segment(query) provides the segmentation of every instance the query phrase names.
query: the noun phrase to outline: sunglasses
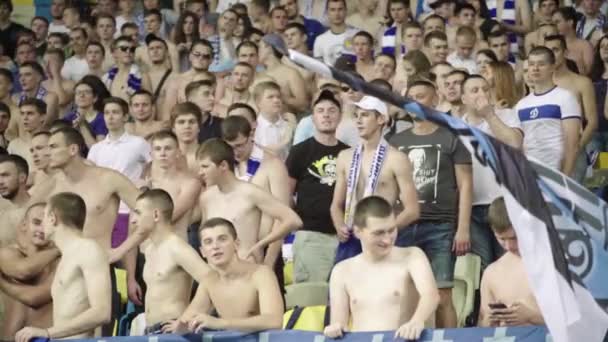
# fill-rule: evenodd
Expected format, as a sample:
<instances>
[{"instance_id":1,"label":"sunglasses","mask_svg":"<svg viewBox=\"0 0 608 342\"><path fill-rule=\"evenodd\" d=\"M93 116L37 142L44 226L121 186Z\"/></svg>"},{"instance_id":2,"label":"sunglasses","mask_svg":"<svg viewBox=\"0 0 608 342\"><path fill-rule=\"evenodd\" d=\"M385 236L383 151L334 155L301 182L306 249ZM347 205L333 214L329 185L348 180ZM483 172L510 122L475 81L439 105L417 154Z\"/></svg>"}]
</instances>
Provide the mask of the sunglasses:
<instances>
[{"instance_id":1,"label":"sunglasses","mask_svg":"<svg viewBox=\"0 0 608 342\"><path fill-rule=\"evenodd\" d=\"M136 49L136 47L130 46L120 46L117 48L123 52L126 52L135 53Z\"/></svg>"},{"instance_id":2,"label":"sunglasses","mask_svg":"<svg viewBox=\"0 0 608 342\"><path fill-rule=\"evenodd\" d=\"M352 89L348 86L341 86L340 88L343 92L347 92L351 90Z\"/></svg>"},{"instance_id":3,"label":"sunglasses","mask_svg":"<svg viewBox=\"0 0 608 342\"><path fill-rule=\"evenodd\" d=\"M196 52L192 52L192 54L195 58L210 59L212 58L212 55L210 54L204 54Z\"/></svg>"}]
</instances>

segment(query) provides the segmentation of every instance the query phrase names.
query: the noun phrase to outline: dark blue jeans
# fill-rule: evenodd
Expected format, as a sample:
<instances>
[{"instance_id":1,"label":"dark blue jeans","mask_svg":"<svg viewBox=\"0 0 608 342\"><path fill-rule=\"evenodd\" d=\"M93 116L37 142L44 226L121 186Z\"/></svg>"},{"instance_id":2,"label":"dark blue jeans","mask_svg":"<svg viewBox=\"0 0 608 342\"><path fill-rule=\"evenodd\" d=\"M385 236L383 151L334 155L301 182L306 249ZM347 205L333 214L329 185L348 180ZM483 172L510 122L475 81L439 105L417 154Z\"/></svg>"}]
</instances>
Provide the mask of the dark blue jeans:
<instances>
[{"instance_id":1,"label":"dark blue jeans","mask_svg":"<svg viewBox=\"0 0 608 342\"><path fill-rule=\"evenodd\" d=\"M471 252L481 257L481 263L482 271L493 262L503 255L504 251L498 242L489 224L488 217L488 213L489 205L477 205L472 207L470 232L471 244Z\"/></svg>"}]
</instances>

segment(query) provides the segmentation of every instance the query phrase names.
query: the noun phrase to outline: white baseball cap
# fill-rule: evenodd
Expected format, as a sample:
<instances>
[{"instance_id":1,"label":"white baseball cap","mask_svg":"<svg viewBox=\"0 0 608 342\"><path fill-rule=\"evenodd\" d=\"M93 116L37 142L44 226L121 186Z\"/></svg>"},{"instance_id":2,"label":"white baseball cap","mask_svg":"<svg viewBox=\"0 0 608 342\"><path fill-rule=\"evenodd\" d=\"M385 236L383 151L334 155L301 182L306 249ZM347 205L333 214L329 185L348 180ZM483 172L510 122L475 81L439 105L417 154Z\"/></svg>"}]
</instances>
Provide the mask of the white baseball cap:
<instances>
[{"instance_id":1,"label":"white baseball cap","mask_svg":"<svg viewBox=\"0 0 608 342\"><path fill-rule=\"evenodd\" d=\"M366 110L373 110L378 112L387 118L389 117L388 113L388 109L385 103L375 97L369 96L364 96L360 101L354 103L356 107Z\"/></svg>"}]
</instances>

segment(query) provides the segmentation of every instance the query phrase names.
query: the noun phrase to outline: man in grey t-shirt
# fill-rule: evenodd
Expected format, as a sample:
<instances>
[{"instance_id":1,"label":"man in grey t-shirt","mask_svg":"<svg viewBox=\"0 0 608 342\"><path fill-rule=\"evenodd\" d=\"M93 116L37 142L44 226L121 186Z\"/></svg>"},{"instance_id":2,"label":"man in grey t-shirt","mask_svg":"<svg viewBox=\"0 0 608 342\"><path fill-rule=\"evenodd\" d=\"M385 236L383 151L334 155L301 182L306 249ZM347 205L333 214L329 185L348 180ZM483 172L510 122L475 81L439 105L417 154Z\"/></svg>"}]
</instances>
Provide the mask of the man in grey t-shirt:
<instances>
[{"instance_id":1,"label":"man in grey t-shirt","mask_svg":"<svg viewBox=\"0 0 608 342\"><path fill-rule=\"evenodd\" d=\"M425 252L430 261L440 294L440 301L437 311L436 321L439 328L455 328L457 323L451 296L456 255L465 255L470 248L470 240L469 236L472 190L471 156L459 139L450 131L431 122L415 119L413 127L392 137L389 142L409 157L413 171L413 178L417 191L420 208L420 219L409 227L400 231L396 244L401 247L418 246ZM407 96L428 107L434 107L437 102L437 94L433 84L426 81L417 81L409 86Z\"/></svg>"}]
</instances>

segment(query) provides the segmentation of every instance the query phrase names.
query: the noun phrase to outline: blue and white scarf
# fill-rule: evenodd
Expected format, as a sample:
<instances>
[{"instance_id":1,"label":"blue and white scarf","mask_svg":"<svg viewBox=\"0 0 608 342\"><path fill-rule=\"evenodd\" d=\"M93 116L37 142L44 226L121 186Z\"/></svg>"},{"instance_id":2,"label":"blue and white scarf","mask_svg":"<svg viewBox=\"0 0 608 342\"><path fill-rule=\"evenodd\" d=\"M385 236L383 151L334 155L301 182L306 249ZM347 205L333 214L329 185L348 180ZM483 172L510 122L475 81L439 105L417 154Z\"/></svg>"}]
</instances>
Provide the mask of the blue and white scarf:
<instances>
[{"instance_id":1,"label":"blue and white scarf","mask_svg":"<svg viewBox=\"0 0 608 342\"><path fill-rule=\"evenodd\" d=\"M130 68L128 77L127 82L127 94L132 95L137 91L141 90L142 82L142 75L137 65L133 64ZM115 78L118 73L118 67L114 66L104 75L102 80L106 86L109 91Z\"/></svg>"},{"instance_id":2,"label":"blue and white scarf","mask_svg":"<svg viewBox=\"0 0 608 342\"><path fill-rule=\"evenodd\" d=\"M44 88L45 87L39 86L35 96L36 99L43 100L43 102L45 97L48 93L48 91ZM24 91L22 92L21 92L18 105L21 105L24 100L28 98L25 91Z\"/></svg>"},{"instance_id":3,"label":"blue and white scarf","mask_svg":"<svg viewBox=\"0 0 608 342\"><path fill-rule=\"evenodd\" d=\"M363 145L359 144L354 151L347 180L347 184L344 215L344 220L345 224L349 229L353 229L354 208L356 204L356 191L362 163L363 153ZM381 169L388 152L388 143L382 138L377 147L373 157L370 170L362 198L372 195L376 189L380 176Z\"/></svg>"}]
</instances>

